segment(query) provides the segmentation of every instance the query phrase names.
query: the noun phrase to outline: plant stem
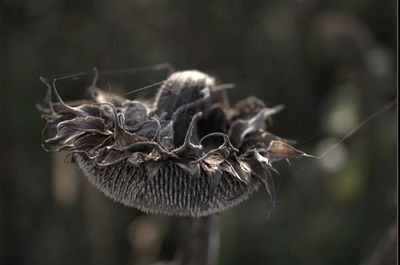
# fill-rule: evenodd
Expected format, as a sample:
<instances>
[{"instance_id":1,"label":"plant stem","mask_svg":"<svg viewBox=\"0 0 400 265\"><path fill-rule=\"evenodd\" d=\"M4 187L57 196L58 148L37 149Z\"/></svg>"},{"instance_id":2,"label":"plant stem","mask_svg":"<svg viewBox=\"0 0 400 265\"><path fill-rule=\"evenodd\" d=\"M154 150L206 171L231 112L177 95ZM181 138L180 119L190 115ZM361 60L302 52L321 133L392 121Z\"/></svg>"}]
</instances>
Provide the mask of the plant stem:
<instances>
[{"instance_id":1,"label":"plant stem","mask_svg":"<svg viewBox=\"0 0 400 265\"><path fill-rule=\"evenodd\" d=\"M186 239L182 248L183 251L182 256L181 265L212 265L217 264L218 254L219 237L218 224L218 217L214 216L206 216L208 217L194 218L189 219L189 226L187 234Z\"/></svg>"}]
</instances>

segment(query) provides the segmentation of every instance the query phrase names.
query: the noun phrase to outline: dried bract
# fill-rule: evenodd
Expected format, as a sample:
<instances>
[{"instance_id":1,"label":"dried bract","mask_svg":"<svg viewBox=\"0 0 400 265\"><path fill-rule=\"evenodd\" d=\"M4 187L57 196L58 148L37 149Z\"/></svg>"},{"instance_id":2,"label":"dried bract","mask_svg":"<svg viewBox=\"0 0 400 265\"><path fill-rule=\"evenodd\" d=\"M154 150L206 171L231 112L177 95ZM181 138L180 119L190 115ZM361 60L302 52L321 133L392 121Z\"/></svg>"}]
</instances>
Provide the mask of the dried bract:
<instances>
[{"instance_id":1,"label":"dried bract","mask_svg":"<svg viewBox=\"0 0 400 265\"><path fill-rule=\"evenodd\" d=\"M289 145L289 141L280 138L266 131L267 123L271 116L281 110L281 106L269 108L259 99L252 97L246 98L230 108L225 94L227 86L217 85L212 77L197 71L175 72L163 83L154 101L150 104L128 99L101 90L93 86L89 87L91 98L63 103L54 85L49 87L49 91L45 101L40 107L46 126L49 137L43 142L47 151L68 151L73 159L92 183L107 196L125 205L137 208L146 212L185 216L204 216L222 211L237 204L250 196L261 185L265 188L270 204L274 205L275 193L271 170L273 161L307 155ZM57 101L52 101L52 92L56 95Z\"/></svg>"}]
</instances>

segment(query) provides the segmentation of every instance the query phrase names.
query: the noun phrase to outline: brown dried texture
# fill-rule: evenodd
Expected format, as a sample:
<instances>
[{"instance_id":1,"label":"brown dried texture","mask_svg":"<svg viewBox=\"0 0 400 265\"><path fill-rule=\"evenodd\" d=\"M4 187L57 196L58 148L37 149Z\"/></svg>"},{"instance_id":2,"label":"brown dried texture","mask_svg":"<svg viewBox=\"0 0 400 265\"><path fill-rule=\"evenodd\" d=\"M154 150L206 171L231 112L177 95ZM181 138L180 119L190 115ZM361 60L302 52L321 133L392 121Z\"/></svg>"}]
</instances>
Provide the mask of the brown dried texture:
<instances>
[{"instance_id":1,"label":"brown dried texture","mask_svg":"<svg viewBox=\"0 0 400 265\"><path fill-rule=\"evenodd\" d=\"M224 86L217 86L212 77L197 71L185 71L172 74L161 87L152 106L105 92L93 86L89 88L91 99L63 103L54 86L49 86L49 91L44 104L40 106L48 133L55 132L54 136L45 140L44 147L50 151L68 151L91 182L101 191L109 197L125 205L137 208L146 212L185 216L204 216L222 211L239 203L250 196L261 185L265 188L270 204L274 206L275 196L273 180L270 170L272 161L288 158L307 156L302 152L295 149L288 142L266 131L266 121L283 107L268 108L261 100L251 97L238 102L233 109L228 106ZM51 97L52 90L57 98L57 102L52 102Z\"/></svg>"}]
</instances>

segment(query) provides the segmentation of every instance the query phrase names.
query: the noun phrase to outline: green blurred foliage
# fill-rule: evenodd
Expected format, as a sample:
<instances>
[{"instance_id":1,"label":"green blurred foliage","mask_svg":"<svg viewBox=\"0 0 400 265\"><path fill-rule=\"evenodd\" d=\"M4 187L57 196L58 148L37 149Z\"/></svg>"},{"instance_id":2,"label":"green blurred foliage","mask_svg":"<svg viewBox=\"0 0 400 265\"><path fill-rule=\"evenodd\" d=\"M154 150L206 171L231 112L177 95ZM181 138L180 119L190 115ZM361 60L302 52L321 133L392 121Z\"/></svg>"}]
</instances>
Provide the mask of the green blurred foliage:
<instances>
[{"instance_id":1,"label":"green blurred foliage","mask_svg":"<svg viewBox=\"0 0 400 265\"><path fill-rule=\"evenodd\" d=\"M39 81L38 76L52 77L88 70L95 66L101 70L142 67L167 62L177 70L198 69L214 75L223 82L236 83L236 88L229 91L231 102L253 94L269 104L285 104L287 109L275 117L272 131L278 135L298 140L298 146L312 154L324 151L364 119L396 97L396 1L353 0L329 1L307 0L259 1L168 1L164 0L74 1L22 1L1 0L0 5L0 106L1 110L0 193L0 264L149 264L158 260L171 260L183 232L180 218L147 215L114 203L92 188L72 165L64 166L61 158L45 153L40 147L42 122L34 105L44 97L45 87ZM392 108L364 126L354 135L328 154L323 161L296 161L290 166L284 163L277 164L278 202L267 221L265 196L261 191L244 204L220 214L220 264L359 264L369 256L385 231L396 219L397 197L397 141L396 110ZM124 93L167 78L167 71L154 71L99 76L104 88ZM57 82L63 97L80 97L91 80L91 75L78 80L68 79ZM130 96L144 98L155 93L154 88Z\"/></svg>"}]
</instances>

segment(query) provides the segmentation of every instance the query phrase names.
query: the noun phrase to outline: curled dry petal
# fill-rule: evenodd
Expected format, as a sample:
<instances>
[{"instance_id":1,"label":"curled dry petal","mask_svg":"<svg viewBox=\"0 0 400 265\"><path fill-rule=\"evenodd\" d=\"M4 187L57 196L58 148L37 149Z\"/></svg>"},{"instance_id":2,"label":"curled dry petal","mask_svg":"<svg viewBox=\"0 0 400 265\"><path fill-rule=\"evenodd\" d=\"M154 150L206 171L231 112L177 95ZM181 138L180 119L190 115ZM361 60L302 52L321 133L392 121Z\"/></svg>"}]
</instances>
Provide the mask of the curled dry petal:
<instances>
[{"instance_id":1,"label":"curled dry petal","mask_svg":"<svg viewBox=\"0 0 400 265\"><path fill-rule=\"evenodd\" d=\"M252 96L237 103L233 109L229 107L225 90L232 86L216 85L214 79L203 73L196 71L184 71L172 74L163 84L151 106L142 102L129 100L121 96L106 92L92 85L89 89L90 99L63 102L55 87L46 83L49 89L44 102L39 108L45 121L49 137L44 142L46 149L52 151L66 150L92 183L107 196L125 205L137 208L147 212L186 216L202 216L220 212L239 203L247 198L261 186L265 189L270 205L274 205L275 191L271 171L273 162L280 159L302 157L307 155L291 146L289 141L280 138L266 131L266 123L272 115L281 110L281 106L269 108L260 100ZM52 95L56 97L57 101L52 101Z\"/></svg>"}]
</instances>

